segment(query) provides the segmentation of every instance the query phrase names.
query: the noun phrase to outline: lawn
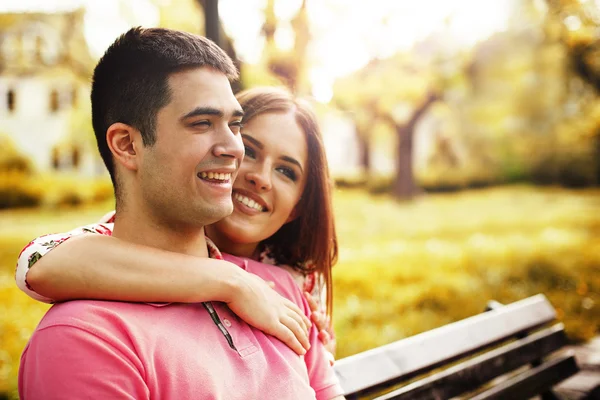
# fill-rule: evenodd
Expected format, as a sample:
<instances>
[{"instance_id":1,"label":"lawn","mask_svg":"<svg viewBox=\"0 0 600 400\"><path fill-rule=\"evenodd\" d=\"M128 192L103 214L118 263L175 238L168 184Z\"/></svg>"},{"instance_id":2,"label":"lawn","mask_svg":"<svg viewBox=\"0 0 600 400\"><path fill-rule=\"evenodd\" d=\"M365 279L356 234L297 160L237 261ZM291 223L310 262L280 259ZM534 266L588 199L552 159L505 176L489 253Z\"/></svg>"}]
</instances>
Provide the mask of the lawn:
<instances>
[{"instance_id":1,"label":"lawn","mask_svg":"<svg viewBox=\"0 0 600 400\"><path fill-rule=\"evenodd\" d=\"M565 324L572 341L586 340L597 333L600 323L600 190L571 191L562 189L514 186L450 194L425 195L410 203L399 203L386 196L373 197L359 190L337 190L335 198L336 220L341 248L339 264L334 268L334 317L338 340L338 358L430 329L481 312L489 299L510 302L540 292L545 293L557 308L559 317ZM95 221L109 209L109 203L92 207L56 210L25 210L0 212L0 299L3 311L0 315L0 393L14 393L19 355L28 337L47 307L30 300L16 289L12 276L18 251L32 238L40 234L68 230L72 227Z\"/></svg>"}]
</instances>

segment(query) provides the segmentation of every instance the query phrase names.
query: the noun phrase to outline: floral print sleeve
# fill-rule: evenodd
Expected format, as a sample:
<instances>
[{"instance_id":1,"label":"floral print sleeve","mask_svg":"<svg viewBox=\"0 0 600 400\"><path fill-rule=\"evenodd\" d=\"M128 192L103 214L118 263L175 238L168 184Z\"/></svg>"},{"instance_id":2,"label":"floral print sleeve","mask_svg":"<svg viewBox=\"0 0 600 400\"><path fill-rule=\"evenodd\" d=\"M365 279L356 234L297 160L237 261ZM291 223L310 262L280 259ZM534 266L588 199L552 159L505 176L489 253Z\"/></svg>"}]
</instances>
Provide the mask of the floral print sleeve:
<instances>
[{"instance_id":1,"label":"floral print sleeve","mask_svg":"<svg viewBox=\"0 0 600 400\"><path fill-rule=\"evenodd\" d=\"M315 272L304 273L289 265L278 263L273 250L270 246L266 246L260 253L257 260L266 264L277 265L287 270L292 276L302 291L307 292L316 300L322 312L326 312L327 296L327 289L322 275ZM310 264L304 265L310 267ZM312 268L308 268L309 271Z\"/></svg>"},{"instance_id":2,"label":"floral print sleeve","mask_svg":"<svg viewBox=\"0 0 600 400\"><path fill-rule=\"evenodd\" d=\"M30 242L21 252L18 258L15 275L17 286L26 294L35 300L47 303L53 303L54 300L41 295L35 292L27 282L27 274L30 268L41 258L53 249L59 245L72 237L84 234L94 234L111 235L113 227L114 211L104 216L100 223L77 228L69 232L46 235L37 238Z\"/></svg>"}]
</instances>

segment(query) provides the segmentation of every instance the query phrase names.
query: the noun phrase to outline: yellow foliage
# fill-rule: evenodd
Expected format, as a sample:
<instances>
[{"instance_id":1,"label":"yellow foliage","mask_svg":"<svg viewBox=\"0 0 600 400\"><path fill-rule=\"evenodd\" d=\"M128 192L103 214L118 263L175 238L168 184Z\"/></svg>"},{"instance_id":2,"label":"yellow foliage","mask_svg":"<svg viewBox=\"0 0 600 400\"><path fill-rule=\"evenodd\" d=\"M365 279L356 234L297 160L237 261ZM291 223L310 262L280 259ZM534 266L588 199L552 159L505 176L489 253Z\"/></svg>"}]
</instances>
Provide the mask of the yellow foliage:
<instances>
[{"instance_id":1,"label":"yellow foliage","mask_svg":"<svg viewBox=\"0 0 600 400\"><path fill-rule=\"evenodd\" d=\"M338 194L336 206L341 248L339 265L334 268L334 315L338 344L338 357L343 357L480 313L491 299L507 303L538 293L545 293L552 303L559 308L569 336L574 341L586 340L598 333L600 325L600 238L599 191L572 192L555 189L533 189L526 186L442 195L429 195L412 203L399 205L386 198L370 198L359 192Z\"/></svg>"},{"instance_id":2,"label":"yellow foliage","mask_svg":"<svg viewBox=\"0 0 600 400\"><path fill-rule=\"evenodd\" d=\"M570 190L516 186L443 195L427 195L408 203L399 203L385 196L372 197L362 191L338 189L335 194L336 221L341 246L339 263L334 267L334 320L337 336L339 358L425 331L482 312L487 301L492 299L507 303L538 293L544 293L557 308L559 319L565 324L570 339L574 341L586 340L597 334L600 325L600 190ZM43 233L60 231L94 221L111 208L106 204L74 210L61 209L53 211L21 211L0 214L0 299L6 312L0 313L0 393L14 393L19 356L28 338L48 306L30 300L15 287L12 276L18 251L32 238Z\"/></svg>"},{"instance_id":3,"label":"yellow foliage","mask_svg":"<svg viewBox=\"0 0 600 400\"><path fill-rule=\"evenodd\" d=\"M4 269L0 274L0 300L3 304L0 319L0 394L5 393L17 399L16 386L20 356L24 346L37 324L44 314L48 307L25 296L16 289L13 276Z\"/></svg>"},{"instance_id":4,"label":"yellow foliage","mask_svg":"<svg viewBox=\"0 0 600 400\"><path fill-rule=\"evenodd\" d=\"M0 171L0 208L23 207L40 205L51 207L71 206L91 202L103 202L113 198L113 190L111 182L108 178L84 179L77 175L58 175L54 174L36 175L26 175L19 171L12 170L8 171Z\"/></svg>"}]
</instances>

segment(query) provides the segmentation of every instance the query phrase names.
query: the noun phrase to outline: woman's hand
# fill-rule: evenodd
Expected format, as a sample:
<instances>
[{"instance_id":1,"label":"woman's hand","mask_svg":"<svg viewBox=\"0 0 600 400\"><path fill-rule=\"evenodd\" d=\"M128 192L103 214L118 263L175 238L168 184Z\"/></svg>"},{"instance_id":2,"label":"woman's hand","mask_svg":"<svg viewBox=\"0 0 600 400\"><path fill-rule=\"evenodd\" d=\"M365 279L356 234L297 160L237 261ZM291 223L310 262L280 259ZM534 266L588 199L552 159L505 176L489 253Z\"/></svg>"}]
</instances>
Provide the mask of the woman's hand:
<instances>
[{"instance_id":1,"label":"woman's hand","mask_svg":"<svg viewBox=\"0 0 600 400\"><path fill-rule=\"evenodd\" d=\"M236 281L231 296L226 302L231 310L243 320L256 328L281 340L299 355L303 355L310 347L308 336L311 323L298 306L275 291L266 281L255 275L238 268L241 273Z\"/></svg>"},{"instance_id":2,"label":"woman's hand","mask_svg":"<svg viewBox=\"0 0 600 400\"><path fill-rule=\"evenodd\" d=\"M332 327L331 322L324 311L320 309L318 303L310 293L304 291L304 294L309 304L311 311L311 320L315 325L318 331L318 337L321 341L328 352L329 352L331 365L333 365L335 360L334 355L336 347L336 342Z\"/></svg>"}]
</instances>

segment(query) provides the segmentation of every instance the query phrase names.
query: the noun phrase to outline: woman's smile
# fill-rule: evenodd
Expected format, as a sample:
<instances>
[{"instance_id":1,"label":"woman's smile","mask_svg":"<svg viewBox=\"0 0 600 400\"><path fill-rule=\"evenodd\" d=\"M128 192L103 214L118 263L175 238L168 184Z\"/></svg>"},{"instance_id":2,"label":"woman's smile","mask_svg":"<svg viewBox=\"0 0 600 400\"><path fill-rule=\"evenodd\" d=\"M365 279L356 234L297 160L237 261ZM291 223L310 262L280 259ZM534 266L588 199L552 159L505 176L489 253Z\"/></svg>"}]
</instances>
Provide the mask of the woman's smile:
<instances>
[{"instance_id":1,"label":"woman's smile","mask_svg":"<svg viewBox=\"0 0 600 400\"><path fill-rule=\"evenodd\" d=\"M255 215L264 212L268 211L268 207L265 201L259 196L248 191L237 189L233 189L233 199L235 208L246 214L251 215Z\"/></svg>"}]
</instances>

